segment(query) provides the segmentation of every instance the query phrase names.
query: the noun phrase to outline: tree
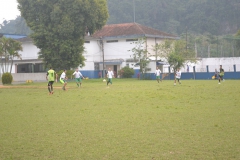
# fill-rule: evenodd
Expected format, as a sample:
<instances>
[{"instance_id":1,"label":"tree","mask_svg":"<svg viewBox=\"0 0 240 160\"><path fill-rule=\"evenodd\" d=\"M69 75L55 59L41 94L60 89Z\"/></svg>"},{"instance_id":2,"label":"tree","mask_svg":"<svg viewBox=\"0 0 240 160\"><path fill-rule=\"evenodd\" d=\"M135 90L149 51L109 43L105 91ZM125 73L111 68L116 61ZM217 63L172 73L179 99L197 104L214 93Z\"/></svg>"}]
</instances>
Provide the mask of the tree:
<instances>
[{"instance_id":1,"label":"tree","mask_svg":"<svg viewBox=\"0 0 240 160\"><path fill-rule=\"evenodd\" d=\"M190 48L186 48L186 41L184 40L175 40L173 41L167 40L160 44L157 44L153 49L158 51L158 56L163 57L169 64L172 69L173 67L173 69L175 73L177 69L183 67L184 65L185 64L189 62L196 62L196 58L195 56L194 49Z\"/></svg>"},{"instance_id":2,"label":"tree","mask_svg":"<svg viewBox=\"0 0 240 160\"><path fill-rule=\"evenodd\" d=\"M148 53L147 48L143 45L146 45L146 40L143 38L133 43L136 45L131 51L133 52L133 57L136 62L137 60L140 66L140 71L141 73L145 73L146 71L146 67L149 62L149 60L147 54Z\"/></svg>"},{"instance_id":3,"label":"tree","mask_svg":"<svg viewBox=\"0 0 240 160\"><path fill-rule=\"evenodd\" d=\"M237 33L236 33L235 37L234 37L237 50L239 56L240 54L240 31L239 29Z\"/></svg>"},{"instance_id":4,"label":"tree","mask_svg":"<svg viewBox=\"0 0 240 160\"><path fill-rule=\"evenodd\" d=\"M13 40L15 39L9 39L9 47L8 51L9 55L9 60L11 61L10 70L10 75L12 71L13 61L15 57L18 59L22 59L21 56L21 54L19 54L19 51L22 51L23 49L20 42L18 41Z\"/></svg>"},{"instance_id":5,"label":"tree","mask_svg":"<svg viewBox=\"0 0 240 160\"><path fill-rule=\"evenodd\" d=\"M133 68L128 68L130 67L126 66L124 67L119 71L119 75L124 78L130 78L134 75L134 71Z\"/></svg>"},{"instance_id":6,"label":"tree","mask_svg":"<svg viewBox=\"0 0 240 160\"><path fill-rule=\"evenodd\" d=\"M31 36L35 44L40 50L39 54L39 58L42 58L46 65L47 66L51 66L56 69L64 69L74 68L80 65L84 66L84 58L82 54L84 50L84 37L86 34L86 32L93 34L95 30L101 29L106 22L108 17L107 5L106 0L50 0L18 0L19 5L18 7L27 24L33 32Z\"/></svg>"},{"instance_id":7,"label":"tree","mask_svg":"<svg viewBox=\"0 0 240 160\"><path fill-rule=\"evenodd\" d=\"M2 37L0 40L0 52L1 66L0 64L3 73L8 72L11 74L12 69L13 61L15 57L19 59L21 59L21 54L20 56L19 51L22 51L22 47L20 42L10 38ZM10 66L10 70L9 68Z\"/></svg>"}]
</instances>

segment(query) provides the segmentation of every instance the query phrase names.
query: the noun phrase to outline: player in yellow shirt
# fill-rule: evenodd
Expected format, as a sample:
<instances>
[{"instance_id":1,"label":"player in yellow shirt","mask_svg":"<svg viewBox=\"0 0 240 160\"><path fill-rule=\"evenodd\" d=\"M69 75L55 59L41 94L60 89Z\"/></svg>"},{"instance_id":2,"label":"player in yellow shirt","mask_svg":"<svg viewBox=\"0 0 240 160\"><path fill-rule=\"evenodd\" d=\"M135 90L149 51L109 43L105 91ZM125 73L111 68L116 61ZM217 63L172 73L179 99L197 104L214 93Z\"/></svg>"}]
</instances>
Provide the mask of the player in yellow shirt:
<instances>
[{"instance_id":1,"label":"player in yellow shirt","mask_svg":"<svg viewBox=\"0 0 240 160\"><path fill-rule=\"evenodd\" d=\"M56 73L52 68L51 66L50 68L47 72L46 76L46 80L48 80L48 87L49 95L52 94L53 94L53 84L56 78L57 81L57 74Z\"/></svg>"}]
</instances>

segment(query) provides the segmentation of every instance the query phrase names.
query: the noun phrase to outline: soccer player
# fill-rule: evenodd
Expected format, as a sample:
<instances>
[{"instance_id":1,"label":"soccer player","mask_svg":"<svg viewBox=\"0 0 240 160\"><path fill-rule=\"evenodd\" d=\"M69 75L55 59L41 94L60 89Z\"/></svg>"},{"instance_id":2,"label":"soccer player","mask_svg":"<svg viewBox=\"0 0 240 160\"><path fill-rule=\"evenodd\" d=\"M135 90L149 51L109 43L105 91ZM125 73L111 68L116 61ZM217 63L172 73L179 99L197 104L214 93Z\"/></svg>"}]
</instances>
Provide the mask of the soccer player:
<instances>
[{"instance_id":1,"label":"soccer player","mask_svg":"<svg viewBox=\"0 0 240 160\"><path fill-rule=\"evenodd\" d=\"M48 87L49 95L53 94L53 84L55 79L55 77L57 82L57 74L56 73L52 68L51 66L50 68L47 72L46 76L46 80L48 80Z\"/></svg>"},{"instance_id":2,"label":"soccer player","mask_svg":"<svg viewBox=\"0 0 240 160\"><path fill-rule=\"evenodd\" d=\"M65 92L66 89L67 81L66 82L67 79L66 74L66 70L64 70L61 75L60 77L60 81L63 85L64 84L62 88Z\"/></svg>"},{"instance_id":3,"label":"soccer player","mask_svg":"<svg viewBox=\"0 0 240 160\"><path fill-rule=\"evenodd\" d=\"M162 81L160 75L161 77L161 71L157 66L156 69L155 73L157 82L159 83L159 81Z\"/></svg>"},{"instance_id":4,"label":"soccer player","mask_svg":"<svg viewBox=\"0 0 240 160\"><path fill-rule=\"evenodd\" d=\"M84 79L83 75L81 73L78 69L78 67L75 72L72 74L75 75L75 80L78 87L78 88L81 87L82 82L80 81L82 81L81 78L82 77Z\"/></svg>"},{"instance_id":5,"label":"soccer player","mask_svg":"<svg viewBox=\"0 0 240 160\"><path fill-rule=\"evenodd\" d=\"M114 74L112 70L110 69L112 68L109 68L107 74L108 79L107 82L107 87L110 82L112 85L112 79L114 76Z\"/></svg>"},{"instance_id":6,"label":"soccer player","mask_svg":"<svg viewBox=\"0 0 240 160\"><path fill-rule=\"evenodd\" d=\"M174 85L176 85L176 79L180 85L181 84L180 80L181 76L181 72L179 68L178 68L176 73L175 76L175 80Z\"/></svg>"},{"instance_id":7,"label":"soccer player","mask_svg":"<svg viewBox=\"0 0 240 160\"><path fill-rule=\"evenodd\" d=\"M222 84L220 83L222 79L223 82L224 78L223 80L224 72L224 68L223 70L222 65L220 65L219 79L219 83L217 84Z\"/></svg>"}]
</instances>

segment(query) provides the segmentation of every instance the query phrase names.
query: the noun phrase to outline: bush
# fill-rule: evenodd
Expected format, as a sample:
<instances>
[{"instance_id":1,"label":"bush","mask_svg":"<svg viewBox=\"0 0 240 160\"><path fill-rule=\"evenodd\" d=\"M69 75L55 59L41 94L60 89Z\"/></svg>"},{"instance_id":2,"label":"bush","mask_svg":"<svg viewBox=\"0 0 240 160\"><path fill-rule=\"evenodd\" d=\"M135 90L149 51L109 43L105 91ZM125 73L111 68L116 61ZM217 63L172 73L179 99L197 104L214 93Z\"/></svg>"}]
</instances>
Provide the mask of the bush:
<instances>
[{"instance_id":1,"label":"bush","mask_svg":"<svg viewBox=\"0 0 240 160\"><path fill-rule=\"evenodd\" d=\"M11 74L7 72L8 73L3 73L2 78L2 84L12 84L13 78Z\"/></svg>"},{"instance_id":2,"label":"bush","mask_svg":"<svg viewBox=\"0 0 240 160\"><path fill-rule=\"evenodd\" d=\"M134 74L134 70L133 69L128 67L129 66L126 66L119 71L119 75L124 78L131 78Z\"/></svg>"}]
</instances>

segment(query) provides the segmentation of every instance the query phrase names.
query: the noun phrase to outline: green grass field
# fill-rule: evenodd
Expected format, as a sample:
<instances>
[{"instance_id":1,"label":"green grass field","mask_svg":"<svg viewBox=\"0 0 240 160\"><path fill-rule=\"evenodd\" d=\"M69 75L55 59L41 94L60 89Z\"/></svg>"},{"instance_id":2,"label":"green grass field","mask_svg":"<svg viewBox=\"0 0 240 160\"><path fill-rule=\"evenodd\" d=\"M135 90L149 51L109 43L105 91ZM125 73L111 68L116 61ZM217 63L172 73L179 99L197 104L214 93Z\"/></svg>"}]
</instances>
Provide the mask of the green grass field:
<instances>
[{"instance_id":1,"label":"green grass field","mask_svg":"<svg viewBox=\"0 0 240 160\"><path fill-rule=\"evenodd\" d=\"M217 80L182 80L182 84L173 86L173 81L166 80L159 84L155 81L151 81L131 79L113 79L113 85L107 88L106 83L101 80L90 80L83 80L82 88L77 88L73 81L68 83L68 91L61 90L61 84L57 83L54 84L54 95L48 95L47 87L47 83L39 83L12 85L7 88L0 88L0 160L24 160L43 159L63 160L67 159L80 160L141 160L178 159L215 159L219 160L240 159L240 80L227 80L219 85Z\"/></svg>"}]
</instances>

